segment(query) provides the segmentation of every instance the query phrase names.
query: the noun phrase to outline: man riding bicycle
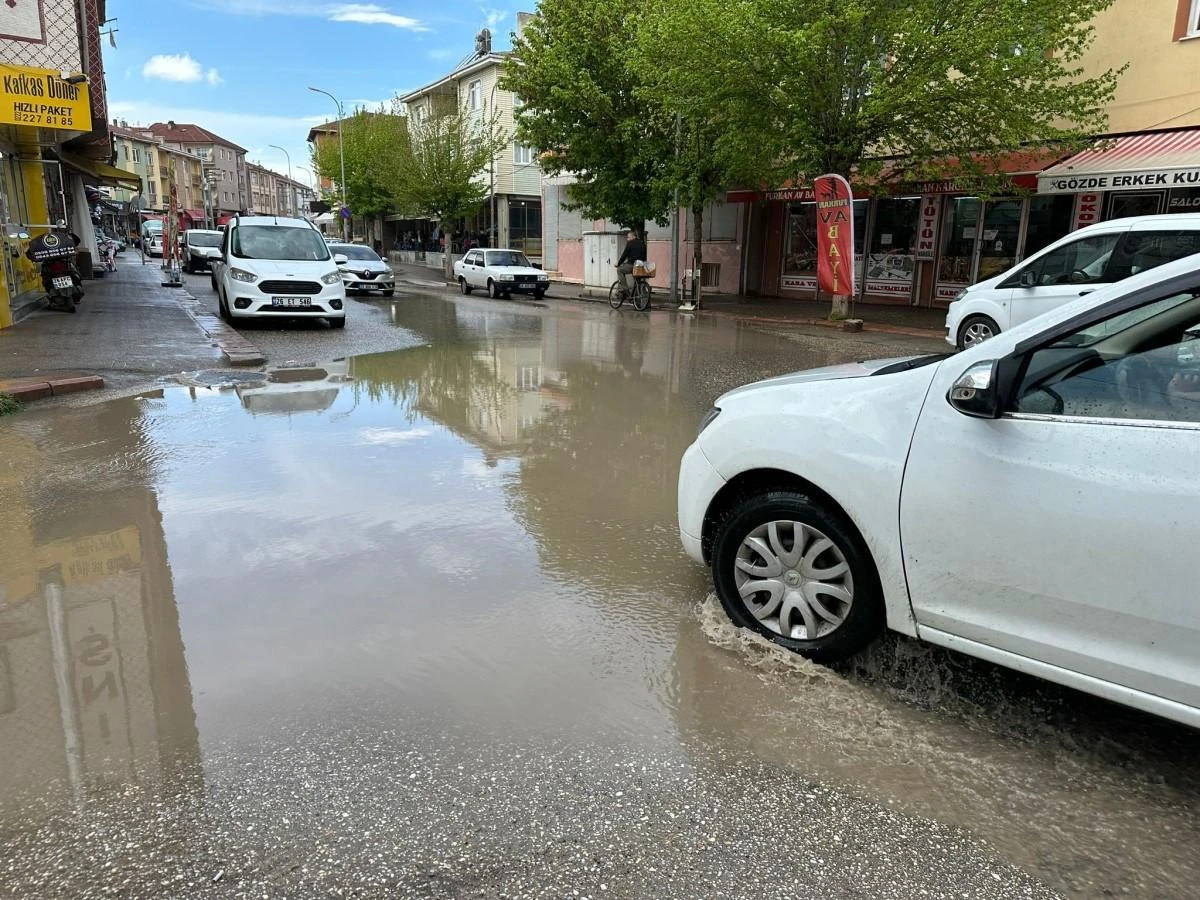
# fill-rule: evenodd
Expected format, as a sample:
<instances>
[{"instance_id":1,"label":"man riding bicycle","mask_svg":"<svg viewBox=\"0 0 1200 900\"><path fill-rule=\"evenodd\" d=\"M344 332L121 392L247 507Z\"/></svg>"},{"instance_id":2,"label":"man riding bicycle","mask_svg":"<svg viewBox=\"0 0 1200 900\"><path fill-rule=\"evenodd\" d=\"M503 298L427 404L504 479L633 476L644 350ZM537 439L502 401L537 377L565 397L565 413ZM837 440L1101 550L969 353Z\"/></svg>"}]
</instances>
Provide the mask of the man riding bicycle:
<instances>
[{"instance_id":1,"label":"man riding bicycle","mask_svg":"<svg viewBox=\"0 0 1200 900\"><path fill-rule=\"evenodd\" d=\"M626 292L632 292L634 287L633 271L637 262L643 262L647 260L646 243L640 238L637 231L631 229L628 233L626 245L617 263L617 269Z\"/></svg>"}]
</instances>

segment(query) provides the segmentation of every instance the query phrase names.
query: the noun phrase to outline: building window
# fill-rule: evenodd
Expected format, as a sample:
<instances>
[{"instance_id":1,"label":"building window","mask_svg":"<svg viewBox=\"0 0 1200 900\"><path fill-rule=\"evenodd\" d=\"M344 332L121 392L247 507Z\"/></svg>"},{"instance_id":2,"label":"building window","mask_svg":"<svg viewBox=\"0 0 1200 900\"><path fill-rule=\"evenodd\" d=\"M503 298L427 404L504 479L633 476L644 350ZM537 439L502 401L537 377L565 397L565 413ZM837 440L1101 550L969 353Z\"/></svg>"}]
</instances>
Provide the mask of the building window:
<instances>
[{"instance_id":1,"label":"building window","mask_svg":"<svg viewBox=\"0 0 1200 900\"><path fill-rule=\"evenodd\" d=\"M481 80L474 80L469 83L467 95L467 106L470 111L476 111L480 109L482 101L482 85Z\"/></svg>"},{"instance_id":2,"label":"building window","mask_svg":"<svg viewBox=\"0 0 1200 900\"><path fill-rule=\"evenodd\" d=\"M141 162L141 151L137 148L133 148L133 158L134 162Z\"/></svg>"},{"instance_id":3,"label":"building window","mask_svg":"<svg viewBox=\"0 0 1200 900\"><path fill-rule=\"evenodd\" d=\"M527 146L519 143L514 143L514 163L517 165L529 165L533 163L534 159L534 155L533 148Z\"/></svg>"},{"instance_id":4,"label":"building window","mask_svg":"<svg viewBox=\"0 0 1200 900\"><path fill-rule=\"evenodd\" d=\"M875 218L866 265L866 293L884 296L906 297L910 296L915 267L915 260L913 243L916 235L920 204L919 197L883 198L877 201Z\"/></svg>"},{"instance_id":5,"label":"building window","mask_svg":"<svg viewBox=\"0 0 1200 900\"><path fill-rule=\"evenodd\" d=\"M1184 38L1200 37L1200 0L1178 0L1173 39L1177 41Z\"/></svg>"},{"instance_id":6,"label":"building window","mask_svg":"<svg viewBox=\"0 0 1200 900\"><path fill-rule=\"evenodd\" d=\"M790 204L788 212L787 229L781 286L786 289L811 291L816 290L817 254L817 222L816 203ZM855 260L857 285L861 285L865 255L865 230L869 201L864 199L853 201Z\"/></svg>"}]
</instances>

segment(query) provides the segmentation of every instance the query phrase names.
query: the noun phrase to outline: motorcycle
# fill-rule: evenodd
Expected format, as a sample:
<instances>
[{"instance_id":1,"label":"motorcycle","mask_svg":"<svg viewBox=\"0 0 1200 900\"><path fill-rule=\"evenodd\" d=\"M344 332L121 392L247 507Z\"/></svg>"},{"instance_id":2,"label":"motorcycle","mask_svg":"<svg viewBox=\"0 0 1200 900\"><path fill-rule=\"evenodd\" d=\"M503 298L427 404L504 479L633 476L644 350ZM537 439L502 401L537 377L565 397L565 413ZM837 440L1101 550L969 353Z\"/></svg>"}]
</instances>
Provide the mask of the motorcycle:
<instances>
[{"instance_id":1,"label":"motorcycle","mask_svg":"<svg viewBox=\"0 0 1200 900\"><path fill-rule=\"evenodd\" d=\"M81 276L75 264L76 247L80 240L72 234L51 231L32 240L26 252L27 258L39 264L43 287L46 292L48 308L75 313L78 302L84 295Z\"/></svg>"}]
</instances>

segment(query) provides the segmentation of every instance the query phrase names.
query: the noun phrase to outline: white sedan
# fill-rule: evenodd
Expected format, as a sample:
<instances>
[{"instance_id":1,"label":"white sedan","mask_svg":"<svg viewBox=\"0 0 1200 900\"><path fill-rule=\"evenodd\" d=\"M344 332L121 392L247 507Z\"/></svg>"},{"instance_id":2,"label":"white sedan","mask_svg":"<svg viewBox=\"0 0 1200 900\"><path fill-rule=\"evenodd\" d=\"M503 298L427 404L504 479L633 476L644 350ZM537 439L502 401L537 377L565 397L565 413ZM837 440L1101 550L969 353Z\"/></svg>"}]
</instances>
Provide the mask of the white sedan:
<instances>
[{"instance_id":1,"label":"white sedan","mask_svg":"<svg viewBox=\"0 0 1200 900\"><path fill-rule=\"evenodd\" d=\"M717 593L733 622L818 661L834 661L860 651L886 627L1200 728L1200 616L1195 559L1200 542L1200 482L1193 467L1200 454L1200 355L1192 345L1200 331L1200 255L1126 279L958 354L848 365L776 378L732 391L717 401L681 464L678 513L682 541L689 555L711 566Z\"/></svg>"},{"instance_id":2,"label":"white sedan","mask_svg":"<svg viewBox=\"0 0 1200 900\"><path fill-rule=\"evenodd\" d=\"M347 293L362 292L381 292L383 296L394 296L395 278L391 268L373 249L364 245L326 242L343 277L343 283Z\"/></svg>"},{"instance_id":3,"label":"white sedan","mask_svg":"<svg viewBox=\"0 0 1200 900\"><path fill-rule=\"evenodd\" d=\"M472 249L454 264L454 273L462 294L469 294L476 288L485 289L491 298L508 297L513 293L529 293L539 299L543 297L549 286L549 275L532 265L522 252L511 250Z\"/></svg>"}]
</instances>

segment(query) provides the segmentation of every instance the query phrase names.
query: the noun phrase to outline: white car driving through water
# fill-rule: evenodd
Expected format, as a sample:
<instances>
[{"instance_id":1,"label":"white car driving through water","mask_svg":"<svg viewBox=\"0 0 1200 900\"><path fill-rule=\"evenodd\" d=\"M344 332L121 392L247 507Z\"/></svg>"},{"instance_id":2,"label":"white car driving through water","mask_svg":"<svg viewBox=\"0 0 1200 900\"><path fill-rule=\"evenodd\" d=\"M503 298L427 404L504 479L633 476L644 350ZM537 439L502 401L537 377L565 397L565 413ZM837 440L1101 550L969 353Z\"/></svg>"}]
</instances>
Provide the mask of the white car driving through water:
<instances>
[{"instance_id":1,"label":"white car driving through water","mask_svg":"<svg viewBox=\"0 0 1200 900\"><path fill-rule=\"evenodd\" d=\"M469 294L476 288L485 289L491 298L508 297L513 293L529 293L539 299L543 297L549 286L550 279L546 273L532 265L522 252L514 250L472 249L454 264L454 273L462 294Z\"/></svg>"},{"instance_id":2,"label":"white car driving through water","mask_svg":"<svg viewBox=\"0 0 1200 900\"><path fill-rule=\"evenodd\" d=\"M717 593L732 622L820 662L856 654L887 628L1200 728L1200 605L1196 589L1196 550L1200 545L1200 352L1200 254L1137 274L954 355L859 363L783 376L733 390L718 399L682 460L678 496L679 527L686 552L711 567Z\"/></svg>"}]
</instances>

